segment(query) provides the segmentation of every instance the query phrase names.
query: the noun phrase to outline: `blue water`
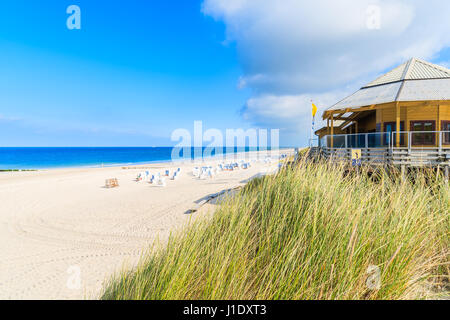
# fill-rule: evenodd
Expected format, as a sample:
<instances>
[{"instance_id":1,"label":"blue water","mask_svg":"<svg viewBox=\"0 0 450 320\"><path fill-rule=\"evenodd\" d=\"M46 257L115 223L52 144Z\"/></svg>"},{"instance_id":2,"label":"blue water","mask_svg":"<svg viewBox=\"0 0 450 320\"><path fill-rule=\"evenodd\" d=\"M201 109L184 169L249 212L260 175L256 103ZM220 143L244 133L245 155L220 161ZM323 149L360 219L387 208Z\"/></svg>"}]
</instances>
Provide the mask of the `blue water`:
<instances>
[{"instance_id":1,"label":"blue water","mask_svg":"<svg viewBox=\"0 0 450 320\"><path fill-rule=\"evenodd\" d=\"M80 167L91 167L121 165L142 164L146 163L171 161L172 147L109 147L95 148L97 147L86 148L82 147L78 148L69 147L67 148L0 148L0 170L15 169L44 169L57 168ZM231 152L236 152L249 151L248 147L247 149L235 149ZM193 158L195 154L193 147L190 156L185 158ZM226 149L221 152L226 153Z\"/></svg>"}]
</instances>

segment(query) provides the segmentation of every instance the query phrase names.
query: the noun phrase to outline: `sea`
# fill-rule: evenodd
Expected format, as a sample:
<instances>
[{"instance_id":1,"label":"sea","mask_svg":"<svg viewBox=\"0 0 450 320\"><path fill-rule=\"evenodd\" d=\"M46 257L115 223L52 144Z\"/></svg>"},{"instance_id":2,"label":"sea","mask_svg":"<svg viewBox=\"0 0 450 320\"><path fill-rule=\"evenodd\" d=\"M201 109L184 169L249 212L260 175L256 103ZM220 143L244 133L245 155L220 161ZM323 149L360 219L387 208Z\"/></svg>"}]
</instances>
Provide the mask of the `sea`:
<instances>
[{"instance_id":1,"label":"sea","mask_svg":"<svg viewBox=\"0 0 450 320\"><path fill-rule=\"evenodd\" d=\"M59 168L116 166L147 164L172 161L172 155L173 147L0 147L0 170L33 170ZM177 150L177 154L180 156L181 160L191 160L205 154L205 147L198 151L191 147L191 151L183 152L183 150ZM253 151L257 151L257 148L220 148L219 150L224 154ZM206 151L208 155L215 156L217 150L212 150L212 152Z\"/></svg>"}]
</instances>

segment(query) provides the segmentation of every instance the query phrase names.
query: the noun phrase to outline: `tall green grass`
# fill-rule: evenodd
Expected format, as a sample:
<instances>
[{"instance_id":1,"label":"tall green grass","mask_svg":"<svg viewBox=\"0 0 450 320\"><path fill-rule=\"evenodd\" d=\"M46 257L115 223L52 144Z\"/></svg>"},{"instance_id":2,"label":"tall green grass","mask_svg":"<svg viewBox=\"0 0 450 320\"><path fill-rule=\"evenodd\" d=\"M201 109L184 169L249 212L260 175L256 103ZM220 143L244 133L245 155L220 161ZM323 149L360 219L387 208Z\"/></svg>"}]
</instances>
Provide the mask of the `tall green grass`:
<instances>
[{"instance_id":1,"label":"tall green grass","mask_svg":"<svg viewBox=\"0 0 450 320\"><path fill-rule=\"evenodd\" d=\"M135 269L118 274L108 282L102 295L102 299L410 299L430 297L430 285L444 285L448 283L449 267L449 189L440 178L421 172L402 182L395 171L386 172L370 177L366 168L359 173L346 173L345 168L325 163L316 164L303 162L294 168L282 170L279 174L252 181L236 196L224 202L212 217L194 222L182 232L172 235L167 244L157 248L143 258ZM376 266L380 272L379 289L367 285L368 277L372 277L369 266Z\"/></svg>"}]
</instances>

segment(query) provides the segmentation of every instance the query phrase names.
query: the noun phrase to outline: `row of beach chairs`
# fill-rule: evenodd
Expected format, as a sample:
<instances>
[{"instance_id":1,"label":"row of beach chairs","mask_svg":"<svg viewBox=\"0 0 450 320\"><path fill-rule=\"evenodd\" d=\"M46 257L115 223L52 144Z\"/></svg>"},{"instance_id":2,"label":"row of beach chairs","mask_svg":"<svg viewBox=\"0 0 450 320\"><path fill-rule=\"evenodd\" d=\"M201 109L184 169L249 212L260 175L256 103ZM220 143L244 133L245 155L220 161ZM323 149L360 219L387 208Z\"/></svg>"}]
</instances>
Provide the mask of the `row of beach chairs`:
<instances>
[{"instance_id":1,"label":"row of beach chairs","mask_svg":"<svg viewBox=\"0 0 450 320\"><path fill-rule=\"evenodd\" d=\"M252 166L250 162L255 161L254 159L250 161L244 161L228 163L227 164L221 163L214 167L212 166L195 167L192 172L193 176L199 179L213 178L217 173L225 171L232 171L240 169L248 169ZM136 181L144 181L157 186L166 186L166 178L169 178L171 180L176 180L180 177L181 173L181 168L177 168L176 170L165 170L163 175L160 173L152 174L148 171L141 172L137 176ZM113 178L105 180L105 188L114 188L119 186L117 178ZM272 163L272 159L269 157L258 161L268 164ZM278 159L284 159L288 156L286 154L282 154ZM280 169L281 165L277 168Z\"/></svg>"},{"instance_id":2,"label":"row of beach chairs","mask_svg":"<svg viewBox=\"0 0 450 320\"><path fill-rule=\"evenodd\" d=\"M248 169L253 165L250 163L257 161L261 163L267 164L271 164L277 159L270 157L265 157L267 158L257 160L255 159L248 161L241 160L240 162L233 162L225 164L223 163L218 164L215 167L211 166L195 167L192 172L193 176L199 179L213 178L217 173L224 171L232 171L240 169ZM287 158L287 154L283 154L278 157L278 161L279 160ZM282 166L280 165L277 167L279 168Z\"/></svg>"},{"instance_id":3,"label":"row of beach chairs","mask_svg":"<svg viewBox=\"0 0 450 320\"><path fill-rule=\"evenodd\" d=\"M142 172L137 175L136 181L144 181L157 186L166 186L166 179L167 177L172 180L176 180L180 177L181 173L181 168L178 168L178 169L171 172L170 170L165 170L163 175L161 175L161 173L152 174L148 171Z\"/></svg>"},{"instance_id":4,"label":"row of beach chairs","mask_svg":"<svg viewBox=\"0 0 450 320\"><path fill-rule=\"evenodd\" d=\"M212 166L195 167L192 172L193 176L199 179L213 178L217 173L225 171L232 171L240 169L248 169L251 167L251 163L242 161L240 163L236 162L231 163L227 164L221 163L214 167Z\"/></svg>"}]
</instances>

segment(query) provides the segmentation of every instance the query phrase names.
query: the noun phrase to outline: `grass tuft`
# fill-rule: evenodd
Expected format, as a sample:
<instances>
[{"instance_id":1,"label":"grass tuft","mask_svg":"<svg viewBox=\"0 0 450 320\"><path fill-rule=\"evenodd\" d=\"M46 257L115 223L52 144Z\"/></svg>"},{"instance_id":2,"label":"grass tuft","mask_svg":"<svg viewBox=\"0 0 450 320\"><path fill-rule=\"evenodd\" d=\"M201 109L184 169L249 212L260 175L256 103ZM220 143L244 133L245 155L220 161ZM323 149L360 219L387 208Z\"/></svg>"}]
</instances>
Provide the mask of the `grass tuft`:
<instances>
[{"instance_id":1,"label":"grass tuft","mask_svg":"<svg viewBox=\"0 0 450 320\"><path fill-rule=\"evenodd\" d=\"M165 246L158 247L144 257L135 269L118 274L108 282L102 295L103 299L410 299L435 297L430 287L448 285L449 265L449 189L440 177L430 176L424 171L415 173L413 179L401 181L399 174L394 171L377 173L375 180L365 167L358 173L349 173L342 167L325 163L301 163L294 168L283 170L275 176L269 176L252 181L236 196L224 202L211 219L198 220L179 233L172 235ZM377 276L379 270L379 288L367 284Z\"/></svg>"}]
</instances>

